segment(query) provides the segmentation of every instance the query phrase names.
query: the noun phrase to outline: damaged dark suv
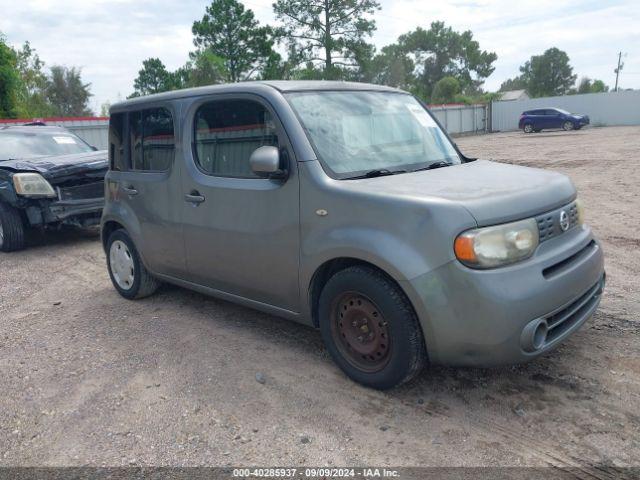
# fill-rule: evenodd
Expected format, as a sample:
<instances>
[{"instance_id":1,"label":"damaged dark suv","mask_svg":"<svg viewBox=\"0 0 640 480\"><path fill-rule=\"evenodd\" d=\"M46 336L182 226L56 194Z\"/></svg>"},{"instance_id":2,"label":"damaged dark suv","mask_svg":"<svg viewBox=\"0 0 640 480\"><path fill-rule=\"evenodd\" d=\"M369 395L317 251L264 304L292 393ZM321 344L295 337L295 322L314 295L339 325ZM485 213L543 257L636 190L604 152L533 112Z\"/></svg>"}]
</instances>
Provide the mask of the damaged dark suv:
<instances>
[{"instance_id":1,"label":"damaged dark suv","mask_svg":"<svg viewBox=\"0 0 640 480\"><path fill-rule=\"evenodd\" d=\"M87 227L98 225L104 204L104 178L108 164L106 151L98 151L80 138L64 128L48 126L8 126L0 129L0 251L14 251L24 247L26 228L59 228L64 225Z\"/></svg>"}]
</instances>

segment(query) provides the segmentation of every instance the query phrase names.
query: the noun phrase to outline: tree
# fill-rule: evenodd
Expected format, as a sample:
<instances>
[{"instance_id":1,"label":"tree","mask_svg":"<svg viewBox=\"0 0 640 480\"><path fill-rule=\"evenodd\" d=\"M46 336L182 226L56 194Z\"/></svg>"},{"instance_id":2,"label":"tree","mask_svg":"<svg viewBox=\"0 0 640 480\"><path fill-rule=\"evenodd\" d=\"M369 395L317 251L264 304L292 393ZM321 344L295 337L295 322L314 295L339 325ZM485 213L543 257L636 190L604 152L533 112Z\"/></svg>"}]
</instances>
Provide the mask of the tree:
<instances>
[{"instance_id":1,"label":"tree","mask_svg":"<svg viewBox=\"0 0 640 480\"><path fill-rule=\"evenodd\" d=\"M278 0L273 5L276 16L282 23L284 35L304 53L301 63L306 63L306 71L313 71L320 65L322 69L322 79L334 79L342 77L344 73L359 68L359 59L361 62L365 40L375 29L375 22L368 17L380 8L377 0Z\"/></svg>"},{"instance_id":2,"label":"tree","mask_svg":"<svg viewBox=\"0 0 640 480\"><path fill-rule=\"evenodd\" d=\"M4 37L0 32L0 118L16 118L18 115L18 108L19 94L22 87L19 73L17 67L17 57L15 52L6 42Z\"/></svg>"},{"instance_id":3,"label":"tree","mask_svg":"<svg viewBox=\"0 0 640 480\"><path fill-rule=\"evenodd\" d=\"M228 73L225 68L225 61L221 58L209 50L194 52L190 54L190 60L184 68L183 66L183 72L178 71L173 75L183 76L183 82L186 87L195 87L222 83L228 77Z\"/></svg>"},{"instance_id":4,"label":"tree","mask_svg":"<svg viewBox=\"0 0 640 480\"><path fill-rule=\"evenodd\" d=\"M46 90L48 83L48 78L44 71L44 63L39 57L28 41L23 44L22 48L16 51L17 61L17 66L22 82L22 88L20 94L20 115L24 117L45 117L52 114L52 107L48 102L46 96Z\"/></svg>"},{"instance_id":5,"label":"tree","mask_svg":"<svg viewBox=\"0 0 640 480\"><path fill-rule=\"evenodd\" d=\"M431 102L441 104L453 102L458 94L460 94L460 84L456 78L449 76L441 79L435 84L431 98Z\"/></svg>"},{"instance_id":6,"label":"tree","mask_svg":"<svg viewBox=\"0 0 640 480\"><path fill-rule=\"evenodd\" d=\"M396 44L392 44L382 48L380 53L375 56L372 61L372 65L370 69L373 73L368 80L374 83L381 84L404 89L411 89L414 78L413 73L415 65L412 59L404 52L400 46Z\"/></svg>"},{"instance_id":7,"label":"tree","mask_svg":"<svg viewBox=\"0 0 640 480\"><path fill-rule=\"evenodd\" d=\"M522 66L520 68L522 78L526 83L529 94L533 97L554 96L567 94L571 89L575 83L577 76L573 74L573 70L569 63L569 58L566 52L554 47L545 51L542 55L534 56Z\"/></svg>"},{"instance_id":8,"label":"tree","mask_svg":"<svg viewBox=\"0 0 640 480\"><path fill-rule=\"evenodd\" d=\"M607 92L609 91L609 87L601 80L594 80L591 86L591 93L600 93Z\"/></svg>"},{"instance_id":9,"label":"tree","mask_svg":"<svg viewBox=\"0 0 640 480\"><path fill-rule=\"evenodd\" d=\"M134 92L130 97L134 97L153 94L176 89L176 77L167 70L165 66L159 58L150 58L143 61L142 69L139 71L138 76L134 81Z\"/></svg>"},{"instance_id":10,"label":"tree","mask_svg":"<svg viewBox=\"0 0 640 480\"><path fill-rule=\"evenodd\" d=\"M107 101L101 104L100 111L100 116L105 117L111 116L110 115L110 111L111 105L110 101L107 100Z\"/></svg>"},{"instance_id":11,"label":"tree","mask_svg":"<svg viewBox=\"0 0 640 480\"><path fill-rule=\"evenodd\" d=\"M430 97L436 82L445 77L449 76L457 79L464 94L477 94L485 80L494 70L493 64L497 59L497 54L480 49L479 43L473 39L472 31L466 31L459 33L448 27L442 22L433 22L428 30L420 28L401 36L398 40L400 50L410 57L415 65L413 74L414 92L426 98Z\"/></svg>"},{"instance_id":12,"label":"tree","mask_svg":"<svg viewBox=\"0 0 640 480\"><path fill-rule=\"evenodd\" d=\"M259 22L255 20L253 11L245 9L244 5L235 0L213 0L202 19L193 23L192 30L195 46L216 56L224 62L224 81L236 82L247 80L258 75L273 53L274 33L270 27L260 27Z\"/></svg>"},{"instance_id":13,"label":"tree","mask_svg":"<svg viewBox=\"0 0 640 480\"><path fill-rule=\"evenodd\" d=\"M579 82L578 87L576 93L581 94L591 93L592 83L591 84L591 79L587 77L582 77Z\"/></svg>"},{"instance_id":14,"label":"tree","mask_svg":"<svg viewBox=\"0 0 640 480\"><path fill-rule=\"evenodd\" d=\"M89 98L92 96L90 92L90 84L86 84L82 82L80 69L73 67L69 68L62 66L52 66L50 70L50 77L45 91L47 100L51 104L54 115L63 116L79 116L92 115L93 113L88 106Z\"/></svg>"},{"instance_id":15,"label":"tree","mask_svg":"<svg viewBox=\"0 0 640 480\"><path fill-rule=\"evenodd\" d=\"M501 85L499 91L502 92L517 90L527 89L528 86L526 81L523 77L519 76L514 78L505 80Z\"/></svg>"}]
</instances>

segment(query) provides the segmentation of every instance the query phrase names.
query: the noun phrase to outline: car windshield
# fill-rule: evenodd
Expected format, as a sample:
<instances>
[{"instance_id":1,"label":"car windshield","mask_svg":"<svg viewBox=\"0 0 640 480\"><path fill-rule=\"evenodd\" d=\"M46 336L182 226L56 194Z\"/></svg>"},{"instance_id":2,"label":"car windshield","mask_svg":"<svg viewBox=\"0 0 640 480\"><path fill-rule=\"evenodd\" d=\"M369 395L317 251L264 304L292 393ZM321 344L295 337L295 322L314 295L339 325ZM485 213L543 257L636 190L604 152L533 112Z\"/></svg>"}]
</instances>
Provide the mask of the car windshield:
<instances>
[{"instance_id":1,"label":"car windshield","mask_svg":"<svg viewBox=\"0 0 640 480\"><path fill-rule=\"evenodd\" d=\"M297 92L288 94L287 98L298 116L312 143L320 160L333 176L341 179L355 177L377 170L388 171L389 173L427 168L431 165L460 164L461 160L454 147L425 108L413 97L407 94L388 92L327 91L323 92Z\"/></svg>"},{"instance_id":2,"label":"car windshield","mask_svg":"<svg viewBox=\"0 0 640 480\"><path fill-rule=\"evenodd\" d=\"M571 113L565 110L561 109L557 108L559 109L554 109L557 111L563 114L567 115L571 115Z\"/></svg>"},{"instance_id":3,"label":"car windshield","mask_svg":"<svg viewBox=\"0 0 640 480\"><path fill-rule=\"evenodd\" d=\"M43 156L51 156L89 152L93 149L83 141L74 135L63 132L22 132L8 130L0 131L0 161L11 159L30 159Z\"/></svg>"}]
</instances>

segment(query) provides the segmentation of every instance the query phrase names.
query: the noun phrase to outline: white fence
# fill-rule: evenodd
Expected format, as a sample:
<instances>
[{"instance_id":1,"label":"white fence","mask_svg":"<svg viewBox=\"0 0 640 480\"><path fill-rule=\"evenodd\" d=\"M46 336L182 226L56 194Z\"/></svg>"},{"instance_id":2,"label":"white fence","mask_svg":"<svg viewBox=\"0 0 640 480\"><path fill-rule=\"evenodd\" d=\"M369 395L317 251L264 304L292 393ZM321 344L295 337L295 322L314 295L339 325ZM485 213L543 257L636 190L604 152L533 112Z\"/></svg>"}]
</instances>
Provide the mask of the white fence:
<instances>
[{"instance_id":1,"label":"white fence","mask_svg":"<svg viewBox=\"0 0 640 480\"><path fill-rule=\"evenodd\" d=\"M108 118L104 117L73 117L69 118L59 117L55 118L35 119L7 120L0 120L0 127L11 125L23 125L30 122L41 121L48 125L52 125L64 127L76 134L90 145L94 146L101 151L108 148Z\"/></svg>"},{"instance_id":2,"label":"white fence","mask_svg":"<svg viewBox=\"0 0 640 480\"><path fill-rule=\"evenodd\" d=\"M449 133L454 135L459 134L468 134L483 133L488 131L488 110L487 105L482 104L474 105L455 104L451 105L432 105L429 107L431 111Z\"/></svg>"},{"instance_id":3,"label":"white fence","mask_svg":"<svg viewBox=\"0 0 640 480\"><path fill-rule=\"evenodd\" d=\"M500 101L491 103L491 131L506 131L518 129L518 122L520 114L525 111L538 108L560 108L578 114L585 114L589 116L591 125L600 126L627 125L640 125L640 90L628 91L547 97L516 101Z\"/></svg>"}]
</instances>

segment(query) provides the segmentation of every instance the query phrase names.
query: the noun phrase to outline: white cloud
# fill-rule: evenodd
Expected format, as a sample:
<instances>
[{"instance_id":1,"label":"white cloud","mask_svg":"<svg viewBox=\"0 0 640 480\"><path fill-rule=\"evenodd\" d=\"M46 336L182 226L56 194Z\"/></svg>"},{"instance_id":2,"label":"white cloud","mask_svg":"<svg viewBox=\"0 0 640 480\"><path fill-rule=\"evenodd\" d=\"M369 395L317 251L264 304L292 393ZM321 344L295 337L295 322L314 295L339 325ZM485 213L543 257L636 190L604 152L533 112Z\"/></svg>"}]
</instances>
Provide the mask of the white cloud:
<instances>
[{"instance_id":1,"label":"white cloud","mask_svg":"<svg viewBox=\"0 0 640 480\"><path fill-rule=\"evenodd\" d=\"M614 83L614 70L618 51L627 52L620 84L624 87L640 88L640 5L636 0L597 1L593 0L537 0L535 4L505 0L448 1L428 2L421 0L381 0L382 9L376 16L378 28L373 40L378 47L391 43L401 34L420 26L426 29L432 21L441 20L457 30L471 30L483 49L498 53L495 71L484 86L495 90L505 78L516 75L521 64L531 56L553 46L566 50L577 74L603 79L609 86ZM92 84L92 107L98 111L101 103L126 97L132 90L132 85L143 60L150 57L159 57L171 70L183 65L192 49L191 24L202 16L208 2L204 0L30 0L23 1L1 0L0 29L16 47L28 39L47 65L59 64L82 67L84 80ZM253 10L260 21L270 23L274 21L270 0L251 0L244 3Z\"/></svg>"}]
</instances>

